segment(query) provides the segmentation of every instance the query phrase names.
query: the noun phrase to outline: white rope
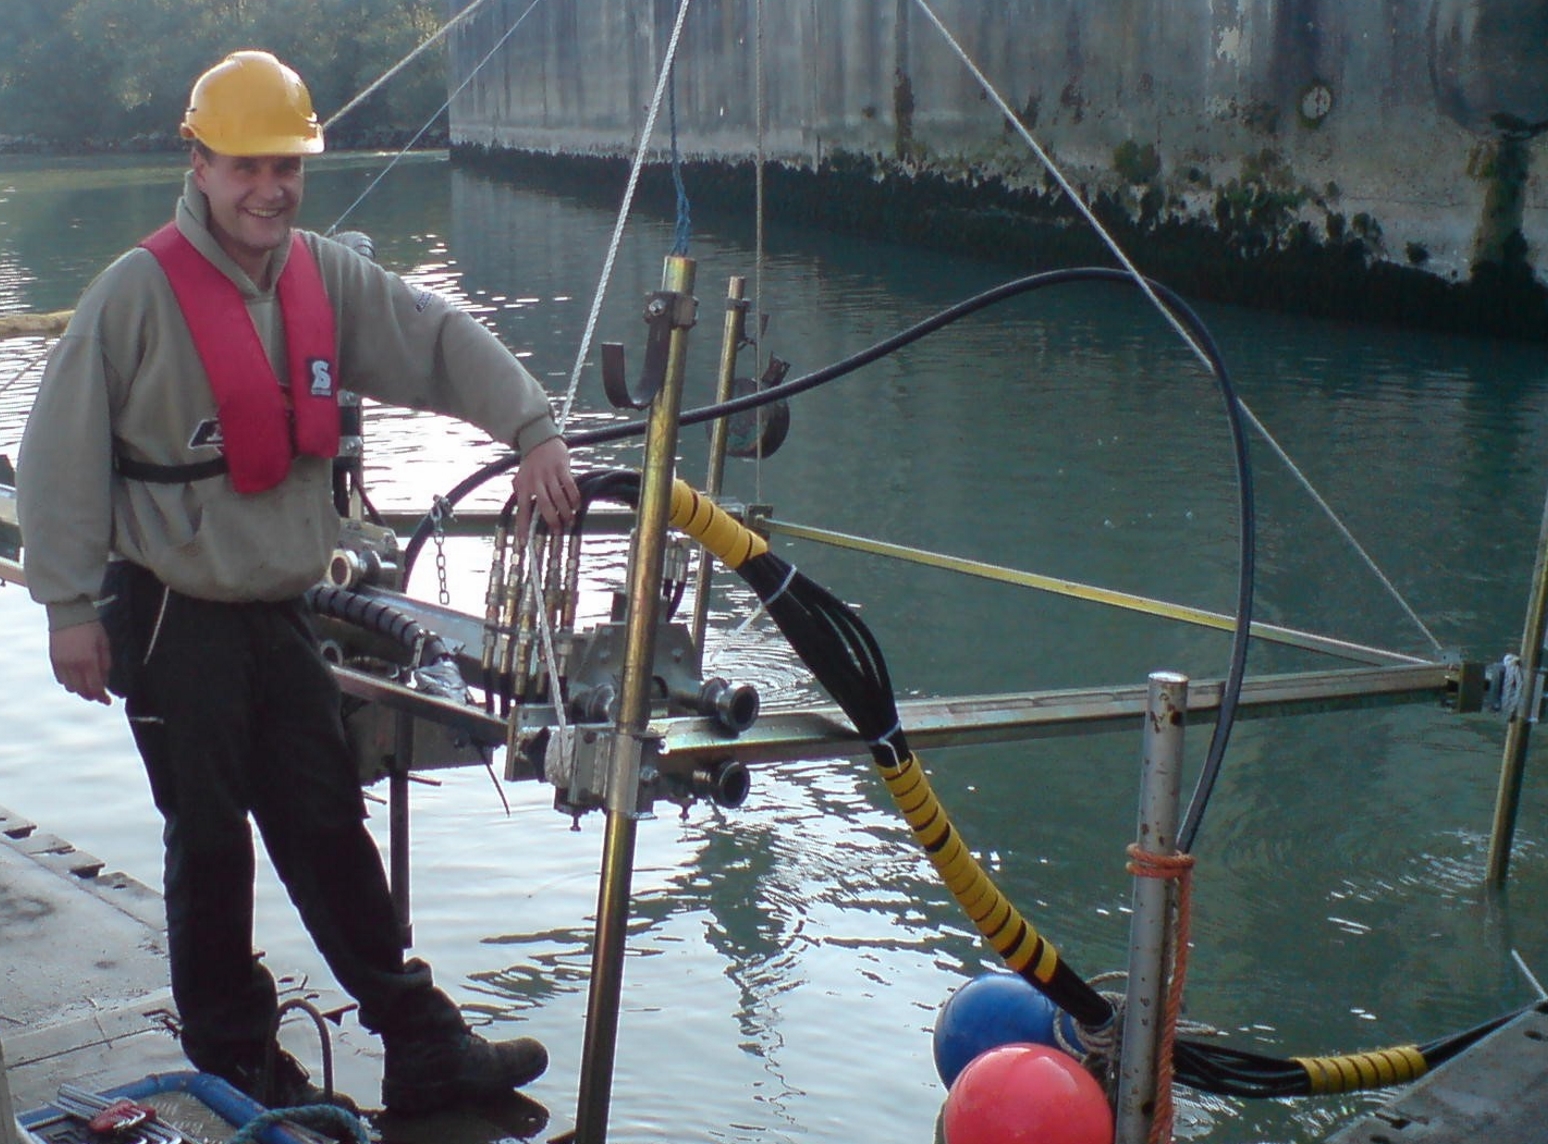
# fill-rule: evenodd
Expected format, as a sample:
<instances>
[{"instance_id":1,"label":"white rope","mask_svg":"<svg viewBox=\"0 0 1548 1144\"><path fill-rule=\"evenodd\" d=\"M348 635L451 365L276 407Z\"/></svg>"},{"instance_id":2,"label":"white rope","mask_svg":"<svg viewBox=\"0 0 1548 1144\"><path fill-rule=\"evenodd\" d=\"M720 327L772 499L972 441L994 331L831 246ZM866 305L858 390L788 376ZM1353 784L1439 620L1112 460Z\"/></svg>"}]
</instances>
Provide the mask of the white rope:
<instances>
[{"instance_id":1,"label":"white rope","mask_svg":"<svg viewBox=\"0 0 1548 1144\"><path fill-rule=\"evenodd\" d=\"M557 422L562 434L578 390L581 376L628 218L643 161L667 87L691 0L682 0L662 64L655 91L642 132L617 220ZM526 538L529 575L523 606L536 609L544 664L549 674L556 725L562 738L568 728L559 686L559 675L552 631L547 611L537 607L537 599L546 597L543 575L536 559L535 543L537 519L534 514ZM552 542L560 542L557 534Z\"/></svg>"},{"instance_id":2,"label":"white rope","mask_svg":"<svg viewBox=\"0 0 1548 1144\"><path fill-rule=\"evenodd\" d=\"M1524 685L1524 674L1519 656L1508 654L1503 657L1500 667L1499 693L1499 710L1508 717L1515 717L1521 714Z\"/></svg>"},{"instance_id":3,"label":"white rope","mask_svg":"<svg viewBox=\"0 0 1548 1144\"><path fill-rule=\"evenodd\" d=\"M418 140L504 45L542 0L531 0L530 4L461 82L428 120L324 233L332 236L338 227L374 190L387 174ZM372 88L368 89L327 121L331 124L367 95ZM447 28L473 11L471 7L448 23ZM410 58L425 46L410 53ZM476 0L474 8L485 0Z\"/></svg>"},{"instance_id":4,"label":"white rope","mask_svg":"<svg viewBox=\"0 0 1548 1144\"><path fill-rule=\"evenodd\" d=\"M1048 172L1162 317L1209 371L1214 369L1207 355L1190 333L1159 299L1148 282L1101 223L1064 174L1033 137L1019 117L977 66L930 7L928 0L915 1L982 88L986 95L1000 110L1006 122L1027 144ZM1243 400L1238 396L1235 404L1332 522L1335 527L1437 651L1441 650L1440 643L1331 508Z\"/></svg>"},{"instance_id":5,"label":"white rope","mask_svg":"<svg viewBox=\"0 0 1548 1144\"><path fill-rule=\"evenodd\" d=\"M328 131L342 118L362 103L415 59L446 36L452 29L468 19L489 0L474 0L471 4L449 20L427 39L411 51L325 121L322 126L324 132Z\"/></svg>"},{"instance_id":6,"label":"white rope","mask_svg":"<svg viewBox=\"0 0 1548 1144\"><path fill-rule=\"evenodd\" d=\"M746 631L755 620L767 610L769 606L788 589L797 573L797 569L792 565L778 589L766 599L761 599L756 607L731 632L732 637L738 637Z\"/></svg>"},{"instance_id":7,"label":"white rope","mask_svg":"<svg viewBox=\"0 0 1548 1144\"><path fill-rule=\"evenodd\" d=\"M631 168L623 199L606 256L558 420L559 428L563 431L579 386L580 376L586 360L630 211L640 172L669 79L691 0L682 0Z\"/></svg>"}]
</instances>

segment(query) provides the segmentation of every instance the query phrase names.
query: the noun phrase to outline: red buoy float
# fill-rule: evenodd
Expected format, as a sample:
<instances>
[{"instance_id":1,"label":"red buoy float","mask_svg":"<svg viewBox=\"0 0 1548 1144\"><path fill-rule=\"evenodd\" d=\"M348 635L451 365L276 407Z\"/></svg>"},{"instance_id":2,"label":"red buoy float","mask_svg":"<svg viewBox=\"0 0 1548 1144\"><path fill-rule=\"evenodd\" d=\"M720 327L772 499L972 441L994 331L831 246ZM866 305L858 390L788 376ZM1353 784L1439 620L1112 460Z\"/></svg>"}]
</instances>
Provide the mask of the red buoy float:
<instances>
[{"instance_id":1,"label":"red buoy float","mask_svg":"<svg viewBox=\"0 0 1548 1144\"><path fill-rule=\"evenodd\" d=\"M1048 1046L1027 1043L1002 1045L979 1055L960 1072L947 1095L943 1116L945 1144L1114 1144L1114 1117L1101 1086L1072 1056Z\"/></svg>"}]
</instances>

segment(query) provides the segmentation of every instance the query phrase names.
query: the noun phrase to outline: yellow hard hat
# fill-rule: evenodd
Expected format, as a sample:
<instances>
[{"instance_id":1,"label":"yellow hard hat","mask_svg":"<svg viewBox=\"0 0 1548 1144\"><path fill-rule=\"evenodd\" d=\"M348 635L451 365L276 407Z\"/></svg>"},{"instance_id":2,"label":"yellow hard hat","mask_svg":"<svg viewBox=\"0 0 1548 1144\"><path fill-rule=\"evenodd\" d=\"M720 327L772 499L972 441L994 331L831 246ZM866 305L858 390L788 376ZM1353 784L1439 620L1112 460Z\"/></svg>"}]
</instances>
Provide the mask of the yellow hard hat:
<instances>
[{"instance_id":1,"label":"yellow hard hat","mask_svg":"<svg viewBox=\"0 0 1548 1144\"><path fill-rule=\"evenodd\" d=\"M312 105L310 94L297 73L270 53L257 50L236 51L202 74L195 82L180 133L185 139L196 139L216 153L234 156L318 154L324 150L323 134Z\"/></svg>"}]
</instances>

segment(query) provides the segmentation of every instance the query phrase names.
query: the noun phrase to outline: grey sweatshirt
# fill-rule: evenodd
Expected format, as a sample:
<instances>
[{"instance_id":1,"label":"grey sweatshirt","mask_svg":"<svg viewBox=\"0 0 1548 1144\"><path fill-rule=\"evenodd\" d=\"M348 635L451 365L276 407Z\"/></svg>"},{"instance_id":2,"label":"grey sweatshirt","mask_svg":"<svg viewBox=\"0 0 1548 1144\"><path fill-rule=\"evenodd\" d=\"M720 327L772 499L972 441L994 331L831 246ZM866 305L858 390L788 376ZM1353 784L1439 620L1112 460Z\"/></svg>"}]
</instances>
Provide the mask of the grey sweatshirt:
<instances>
[{"instance_id":1,"label":"grey sweatshirt","mask_svg":"<svg viewBox=\"0 0 1548 1144\"><path fill-rule=\"evenodd\" d=\"M17 480L26 576L31 595L47 607L51 631L91 620L107 563L114 555L144 565L181 594L221 601L279 600L297 595L320 579L339 535L329 458L297 456L284 482L260 494L237 495L224 475L186 483L152 483L124 479L112 470L114 443L131 459L170 466L205 461L217 455L212 446L195 444L200 426L216 417L216 405L186 323L160 265L149 251L136 247L113 262L90 284L48 362L22 441ZM339 243L302 231L319 267L335 315L340 386L383 402L456 416L525 452L558 433L544 388L488 329L442 297L410 285ZM208 204L189 176L176 213L176 225L197 249L237 285L279 377L286 377L284 333L275 290L260 290L221 249L208 229ZM276 252L271 281L277 281L287 248Z\"/></svg>"}]
</instances>

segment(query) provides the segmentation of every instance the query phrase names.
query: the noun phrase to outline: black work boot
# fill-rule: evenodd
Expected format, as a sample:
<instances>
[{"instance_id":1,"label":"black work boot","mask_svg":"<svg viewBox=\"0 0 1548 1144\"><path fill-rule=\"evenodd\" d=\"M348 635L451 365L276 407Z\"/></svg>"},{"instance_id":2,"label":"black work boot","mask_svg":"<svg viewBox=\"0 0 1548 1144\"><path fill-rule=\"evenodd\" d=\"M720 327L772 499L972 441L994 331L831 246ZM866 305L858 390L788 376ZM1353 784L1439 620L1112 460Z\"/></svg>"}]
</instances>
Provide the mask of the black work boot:
<instances>
[{"instance_id":1,"label":"black work boot","mask_svg":"<svg viewBox=\"0 0 1548 1144\"><path fill-rule=\"evenodd\" d=\"M387 1111L415 1116L463 1103L475 1103L501 1097L539 1077L547 1068L548 1054L542 1043L527 1037L493 1043L470 1031L446 1037L424 1040L384 1037L385 1057L382 1098Z\"/></svg>"},{"instance_id":2,"label":"black work boot","mask_svg":"<svg viewBox=\"0 0 1548 1144\"><path fill-rule=\"evenodd\" d=\"M359 1112L358 1104L346 1094L334 1092L330 1095L326 1090L311 1083L309 1073L291 1054L277 1048L266 1084L263 1075L263 1062L236 1064L212 1071L240 1091L268 1109L293 1108L306 1106L331 1104L357 1116Z\"/></svg>"}]
</instances>

